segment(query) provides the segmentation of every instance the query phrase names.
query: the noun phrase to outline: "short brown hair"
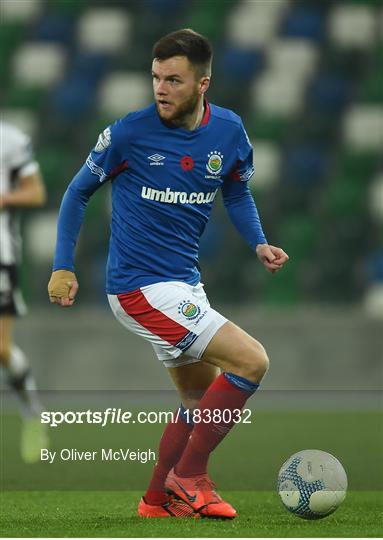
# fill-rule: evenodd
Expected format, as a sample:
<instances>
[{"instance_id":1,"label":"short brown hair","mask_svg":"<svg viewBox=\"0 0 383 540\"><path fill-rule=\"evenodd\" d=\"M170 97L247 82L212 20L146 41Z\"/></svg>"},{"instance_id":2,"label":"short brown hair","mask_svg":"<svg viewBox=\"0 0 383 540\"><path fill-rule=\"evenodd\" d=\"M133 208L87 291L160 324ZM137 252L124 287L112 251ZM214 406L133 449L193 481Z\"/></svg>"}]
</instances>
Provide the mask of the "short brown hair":
<instances>
[{"instance_id":1,"label":"short brown hair","mask_svg":"<svg viewBox=\"0 0 383 540\"><path fill-rule=\"evenodd\" d=\"M185 56L194 67L199 76L210 75L211 69L211 63L213 54L211 45L208 39L204 36L188 28L175 31L166 35L156 42L153 48L152 54L152 58L162 61L170 58L174 56Z\"/></svg>"}]
</instances>

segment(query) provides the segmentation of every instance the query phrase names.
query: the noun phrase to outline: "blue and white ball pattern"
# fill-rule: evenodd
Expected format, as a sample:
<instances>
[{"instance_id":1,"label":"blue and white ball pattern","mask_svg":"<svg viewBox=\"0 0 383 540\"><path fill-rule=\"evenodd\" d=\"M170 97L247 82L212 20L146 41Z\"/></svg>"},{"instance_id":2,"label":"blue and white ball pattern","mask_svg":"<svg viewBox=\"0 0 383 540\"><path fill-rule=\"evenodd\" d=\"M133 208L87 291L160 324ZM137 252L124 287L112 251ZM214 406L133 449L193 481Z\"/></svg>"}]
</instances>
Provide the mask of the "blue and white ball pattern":
<instances>
[{"instance_id":1,"label":"blue and white ball pattern","mask_svg":"<svg viewBox=\"0 0 383 540\"><path fill-rule=\"evenodd\" d=\"M278 491L283 504L289 511L298 516L307 519L320 519L335 511L345 498L347 487L347 477L343 467L339 461L329 453L317 450L304 450L293 455L282 465L278 477Z\"/></svg>"}]
</instances>

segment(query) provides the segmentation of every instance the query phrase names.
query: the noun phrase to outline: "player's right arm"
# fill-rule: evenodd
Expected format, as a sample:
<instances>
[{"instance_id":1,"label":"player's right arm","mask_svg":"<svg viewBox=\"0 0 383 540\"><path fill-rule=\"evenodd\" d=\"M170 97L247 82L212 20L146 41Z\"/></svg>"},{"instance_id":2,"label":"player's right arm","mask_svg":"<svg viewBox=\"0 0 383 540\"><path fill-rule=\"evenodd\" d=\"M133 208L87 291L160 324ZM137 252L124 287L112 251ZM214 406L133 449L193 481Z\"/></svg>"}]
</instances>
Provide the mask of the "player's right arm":
<instances>
[{"instance_id":1,"label":"player's right arm","mask_svg":"<svg viewBox=\"0 0 383 540\"><path fill-rule=\"evenodd\" d=\"M48 286L49 297L51 302L65 307L70 307L73 303L79 286L74 271L74 254L78 236L84 217L86 207L91 196L101 185L98 178L92 174L86 163L83 166L73 179L65 193L60 208L57 226L57 239L53 267L53 271Z\"/></svg>"},{"instance_id":2,"label":"player's right arm","mask_svg":"<svg viewBox=\"0 0 383 540\"><path fill-rule=\"evenodd\" d=\"M90 198L96 190L108 180L114 178L121 170L121 159L117 142L121 128L119 120L101 134L95 147L80 170L73 179L65 192L60 208L57 226L57 239L52 274L48 286L48 292L51 303L57 304L63 307L70 307L74 302L79 286L75 275L74 258L75 248L87 205Z\"/></svg>"}]
</instances>

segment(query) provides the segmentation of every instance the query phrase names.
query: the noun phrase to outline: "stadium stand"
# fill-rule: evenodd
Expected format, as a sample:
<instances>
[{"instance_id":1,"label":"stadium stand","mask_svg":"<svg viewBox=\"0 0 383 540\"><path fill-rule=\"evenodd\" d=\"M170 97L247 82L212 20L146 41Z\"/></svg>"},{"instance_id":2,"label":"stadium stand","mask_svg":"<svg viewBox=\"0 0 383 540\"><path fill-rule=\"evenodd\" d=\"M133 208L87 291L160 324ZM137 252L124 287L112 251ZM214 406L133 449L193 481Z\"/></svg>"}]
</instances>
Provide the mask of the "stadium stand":
<instances>
[{"instance_id":1,"label":"stadium stand","mask_svg":"<svg viewBox=\"0 0 383 540\"><path fill-rule=\"evenodd\" d=\"M215 220L205 234L201 249L201 260L212 296L223 301L253 297L264 304L293 306L303 302L346 303L360 302L374 316L382 311L383 293L383 180L382 173L383 113L383 85L382 4L375 0L326 0L319 2L311 0L244 0L196 2L169 0L110 2L98 0L2 0L0 44L2 115L32 134L49 191L49 206L43 214L30 216L28 243L29 264L39 270L49 263L49 248L54 232L54 215L68 181L83 162L98 133L115 118L151 102L150 53L153 42L165 32L188 25L210 37L215 48L214 78L208 99L241 113L255 148L256 179L251 184L270 242L284 247L291 257L287 270L271 278L263 272L226 219L221 203L215 210ZM105 262L109 202L107 189L97 193L88 210L89 225L82 232L79 271L94 264L100 269ZM81 292L92 301L91 291L103 284L89 282ZM36 299L45 287L35 272Z\"/></svg>"}]
</instances>

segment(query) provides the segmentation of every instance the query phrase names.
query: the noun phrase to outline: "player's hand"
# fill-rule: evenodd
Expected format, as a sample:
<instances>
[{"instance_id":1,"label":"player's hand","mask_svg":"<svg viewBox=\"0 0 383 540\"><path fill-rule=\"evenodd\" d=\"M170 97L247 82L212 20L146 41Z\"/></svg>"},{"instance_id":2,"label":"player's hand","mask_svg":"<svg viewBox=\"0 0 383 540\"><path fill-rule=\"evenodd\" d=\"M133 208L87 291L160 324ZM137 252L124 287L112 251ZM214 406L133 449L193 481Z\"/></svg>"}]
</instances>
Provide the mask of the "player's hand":
<instances>
[{"instance_id":1,"label":"player's hand","mask_svg":"<svg viewBox=\"0 0 383 540\"><path fill-rule=\"evenodd\" d=\"M51 303L60 305L63 307L69 307L73 305L79 286L76 276L73 272L66 270L57 270L52 273L48 286L48 292Z\"/></svg>"},{"instance_id":2,"label":"player's hand","mask_svg":"<svg viewBox=\"0 0 383 540\"><path fill-rule=\"evenodd\" d=\"M256 252L259 259L268 271L274 273L281 269L284 265L289 259L288 255L280 248L271 245L265 244L259 244L256 248Z\"/></svg>"}]
</instances>

